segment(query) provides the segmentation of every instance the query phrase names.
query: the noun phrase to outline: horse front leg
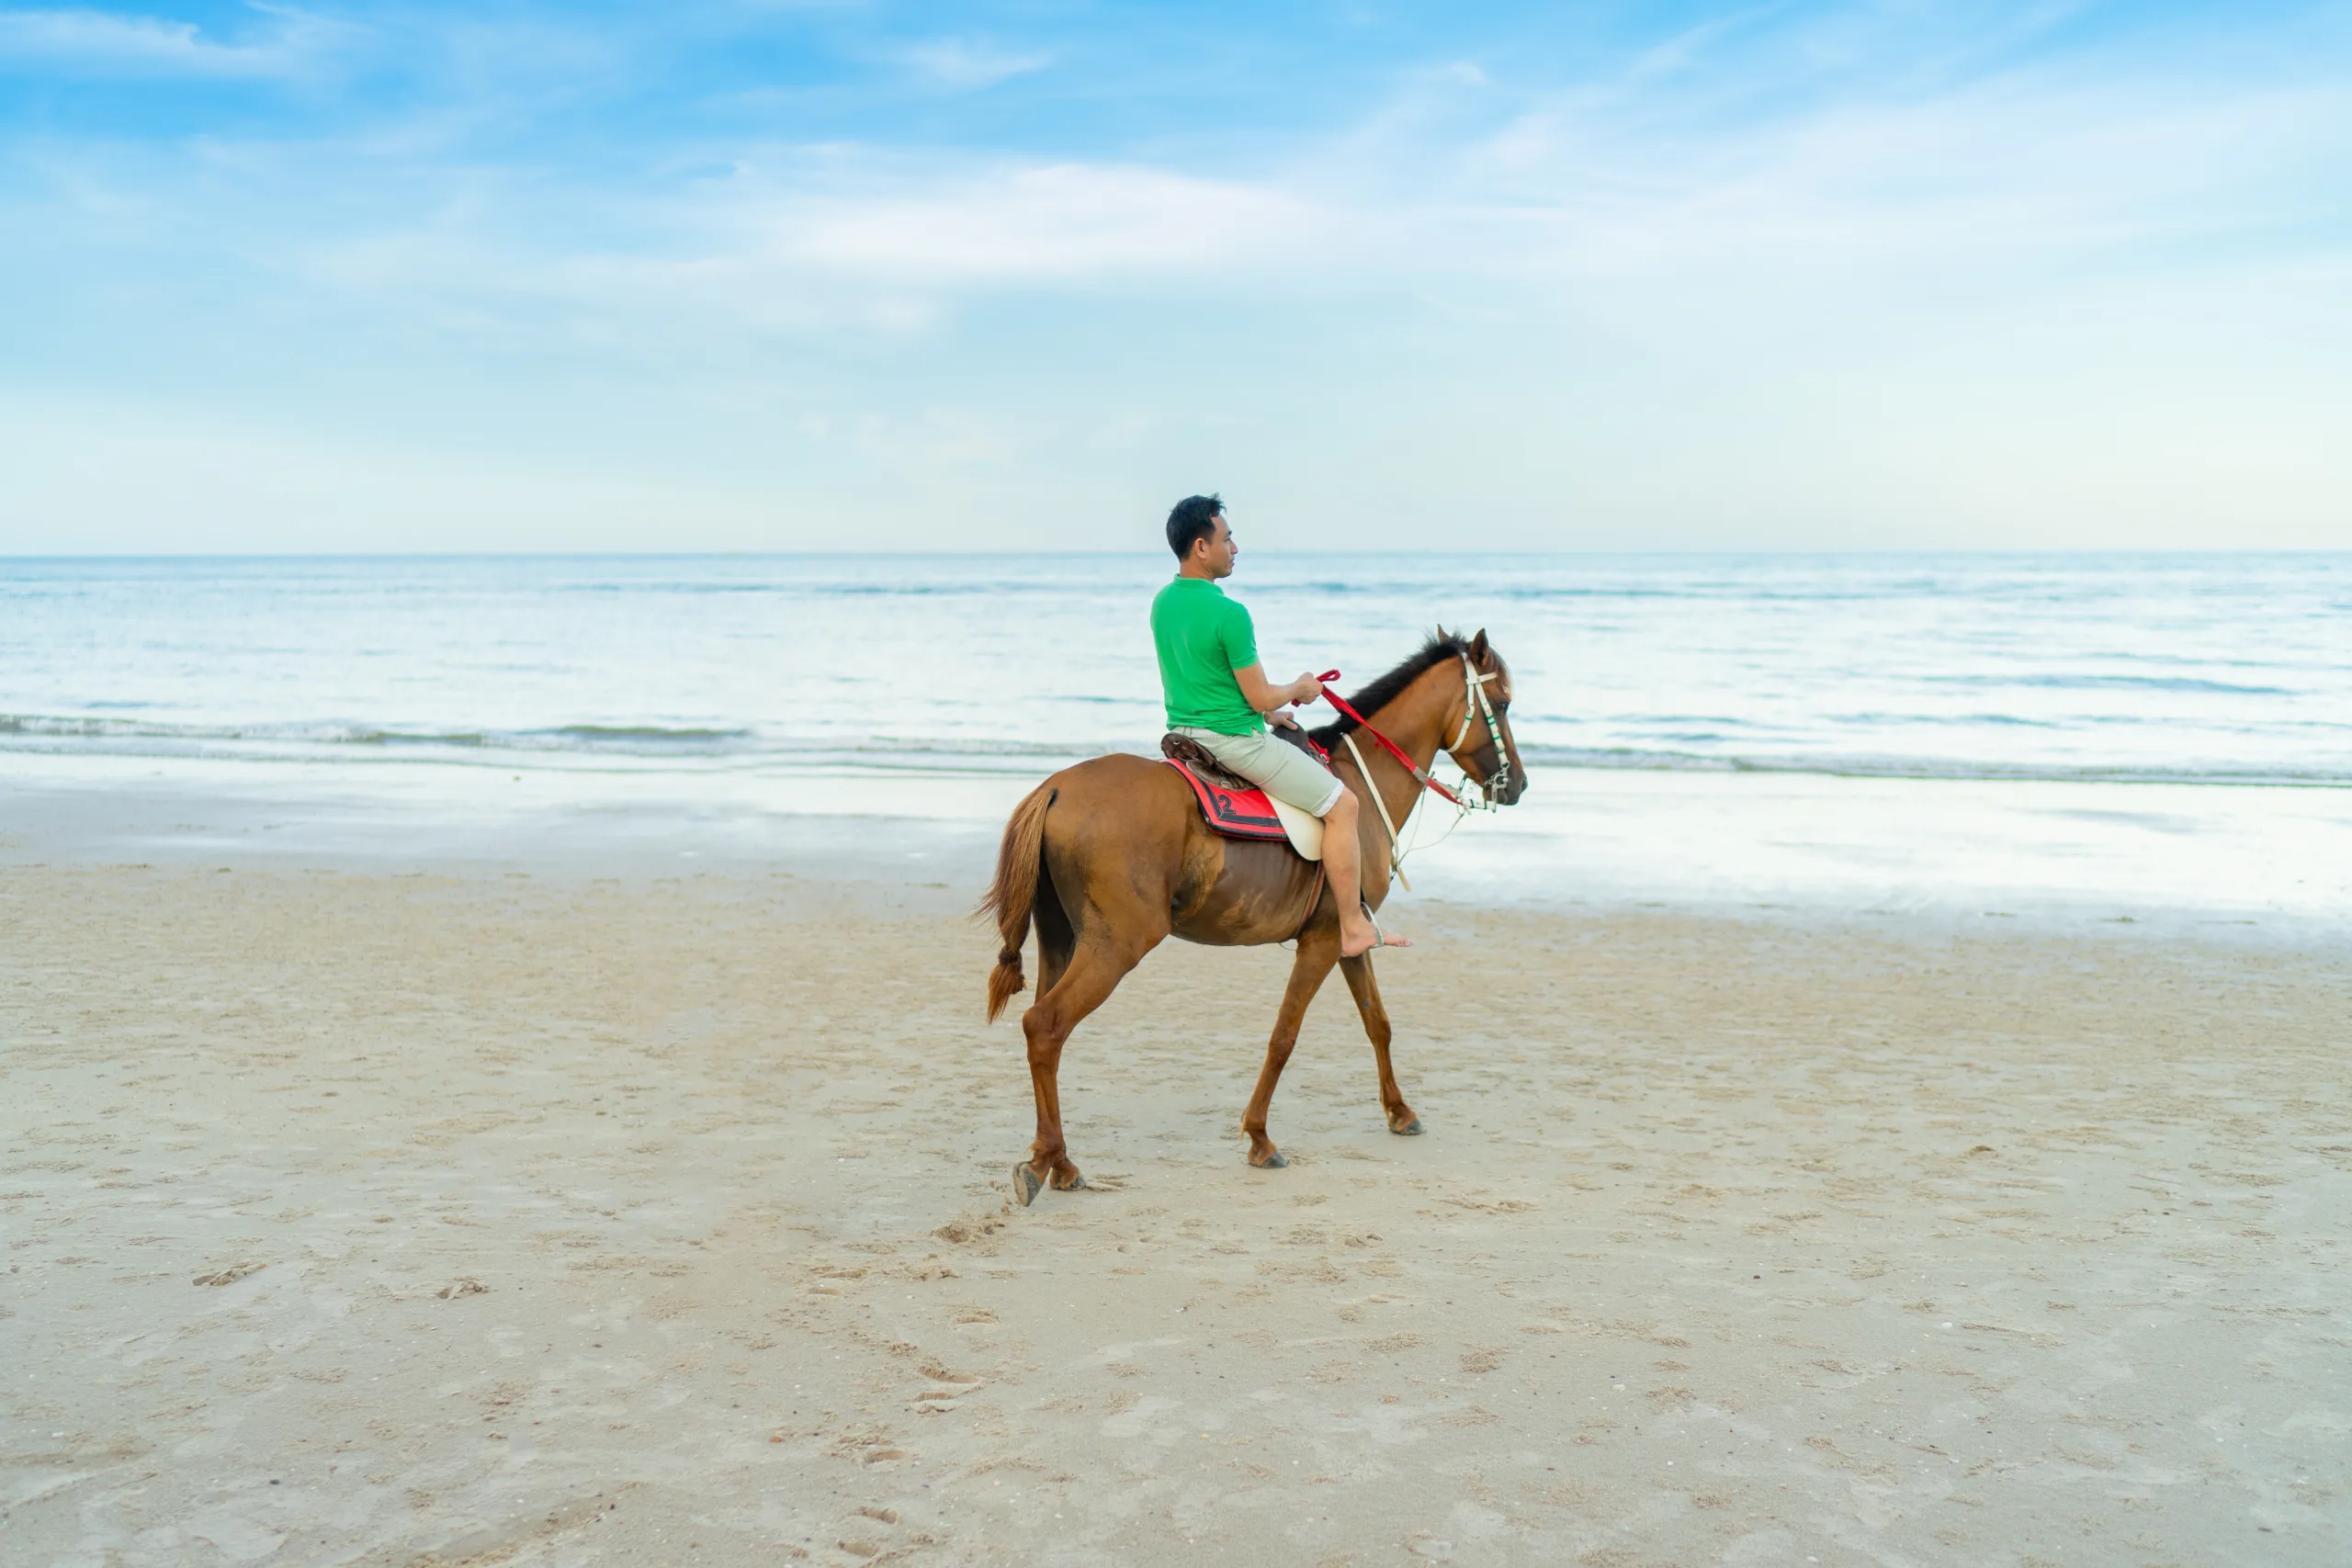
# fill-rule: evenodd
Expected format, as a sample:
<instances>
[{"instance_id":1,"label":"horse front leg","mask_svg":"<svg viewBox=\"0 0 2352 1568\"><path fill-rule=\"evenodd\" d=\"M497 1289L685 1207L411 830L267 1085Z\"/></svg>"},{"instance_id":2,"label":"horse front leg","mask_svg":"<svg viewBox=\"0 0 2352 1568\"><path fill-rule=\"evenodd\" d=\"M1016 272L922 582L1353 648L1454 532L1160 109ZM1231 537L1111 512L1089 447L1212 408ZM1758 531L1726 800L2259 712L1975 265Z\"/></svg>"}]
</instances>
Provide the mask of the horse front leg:
<instances>
[{"instance_id":1,"label":"horse front leg","mask_svg":"<svg viewBox=\"0 0 2352 1568\"><path fill-rule=\"evenodd\" d=\"M1373 1047L1377 1066L1380 1094L1389 1131L1401 1135L1419 1135L1423 1130L1419 1119L1403 1098L1393 1071L1390 1050L1392 1032L1368 954L1341 961L1341 968Z\"/></svg>"},{"instance_id":2,"label":"horse front leg","mask_svg":"<svg viewBox=\"0 0 2352 1568\"><path fill-rule=\"evenodd\" d=\"M1265 1134L1272 1095L1295 1045L1306 1011L1339 956L1339 931L1336 921L1317 926L1299 938L1293 969L1270 1042L1265 1065L1242 1118L1242 1131L1250 1140L1249 1163L1257 1168L1281 1168L1289 1163Z\"/></svg>"}]
</instances>

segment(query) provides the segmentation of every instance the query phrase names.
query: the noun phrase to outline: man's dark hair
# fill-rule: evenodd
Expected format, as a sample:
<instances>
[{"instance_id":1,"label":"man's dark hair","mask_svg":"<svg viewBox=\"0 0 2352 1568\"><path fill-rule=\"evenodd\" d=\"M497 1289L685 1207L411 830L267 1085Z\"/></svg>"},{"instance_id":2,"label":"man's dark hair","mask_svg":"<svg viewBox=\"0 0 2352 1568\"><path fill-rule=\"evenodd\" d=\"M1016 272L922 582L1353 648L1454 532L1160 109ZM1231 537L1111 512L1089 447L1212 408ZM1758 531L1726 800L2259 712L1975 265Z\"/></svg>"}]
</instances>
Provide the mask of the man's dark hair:
<instances>
[{"instance_id":1,"label":"man's dark hair","mask_svg":"<svg viewBox=\"0 0 2352 1568\"><path fill-rule=\"evenodd\" d=\"M1187 559L1195 540L1213 535L1216 521L1224 510L1221 498L1213 494L1188 496L1171 510L1167 521L1166 534L1169 546L1180 561Z\"/></svg>"}]
</instances>

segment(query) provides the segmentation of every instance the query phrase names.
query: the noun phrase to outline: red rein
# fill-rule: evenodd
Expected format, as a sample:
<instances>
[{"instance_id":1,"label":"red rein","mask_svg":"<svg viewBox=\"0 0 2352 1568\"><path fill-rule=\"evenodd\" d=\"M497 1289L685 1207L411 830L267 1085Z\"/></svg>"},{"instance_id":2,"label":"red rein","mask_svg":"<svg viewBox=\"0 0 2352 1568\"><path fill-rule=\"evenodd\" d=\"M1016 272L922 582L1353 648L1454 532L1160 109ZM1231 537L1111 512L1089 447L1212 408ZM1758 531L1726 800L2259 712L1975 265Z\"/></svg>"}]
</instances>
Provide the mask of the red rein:
<instances>
[{"instance_id":1,"label":"red rein","mask_svg":"<svg viewBox=\"0 0 2352 1568\"><path fill-rule=\"evenodd\" d=\"M1340 671L1334 670L1316 677L1324 686L1322 695L1335 709L1352 720L1405 767L1409 775L1453 804L1460 807L1462 803L1458 796L1415 763L1402 749L1373 726L1330 687L1329 683L1340 677ZM1366 778L1366 786L1371 788L1371 781Z\"/></svg>"}]
</instances>

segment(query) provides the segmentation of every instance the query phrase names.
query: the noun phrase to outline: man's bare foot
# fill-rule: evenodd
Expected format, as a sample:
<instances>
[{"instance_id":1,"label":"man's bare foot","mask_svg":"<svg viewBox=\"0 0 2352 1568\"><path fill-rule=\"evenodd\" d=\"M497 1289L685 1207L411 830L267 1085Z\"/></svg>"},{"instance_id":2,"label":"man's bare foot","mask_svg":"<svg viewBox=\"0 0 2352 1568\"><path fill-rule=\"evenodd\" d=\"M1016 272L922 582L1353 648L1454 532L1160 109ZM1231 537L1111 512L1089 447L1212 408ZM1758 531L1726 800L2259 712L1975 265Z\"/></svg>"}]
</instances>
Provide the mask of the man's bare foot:
<instances>
[{"instance_id":1,"label":"man's bare foot","mask_svg":"<svg viewBox=\"0 0 2352 1568\"><path fill-rule=\"evenodd\" d=\"M1384 932L1374 920L1366 918L1354 921L1342 921L1340 953L1342 959L1360 956L1376 948L1406 948L1413 944L1401 935Z\"/></svg>"}]
</instances>

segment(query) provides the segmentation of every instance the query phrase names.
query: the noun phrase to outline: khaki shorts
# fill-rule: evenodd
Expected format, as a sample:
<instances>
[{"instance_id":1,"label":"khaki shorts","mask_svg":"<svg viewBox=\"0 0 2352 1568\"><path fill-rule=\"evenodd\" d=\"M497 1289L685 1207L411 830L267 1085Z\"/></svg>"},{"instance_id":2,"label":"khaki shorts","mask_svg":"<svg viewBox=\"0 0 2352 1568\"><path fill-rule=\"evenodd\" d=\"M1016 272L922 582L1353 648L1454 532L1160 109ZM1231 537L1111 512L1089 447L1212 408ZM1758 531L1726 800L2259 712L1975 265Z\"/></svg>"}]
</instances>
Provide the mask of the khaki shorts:
<instances>
[{"instance_id":1,"label":"khaki shorts","mask_svg":"<svg viewBox=\"0 0 2352 1568\"><path fill-rule=\"evenodd\" d=\"M1197 741L1226 768L1261 786L1272 797L1320 818L1328 815L1338 802L1346 786L1303 750L1263 731L1245 736L1230 736L1198 728L1181 728L1176 731Z\"/></svg>"}]
</instances>

